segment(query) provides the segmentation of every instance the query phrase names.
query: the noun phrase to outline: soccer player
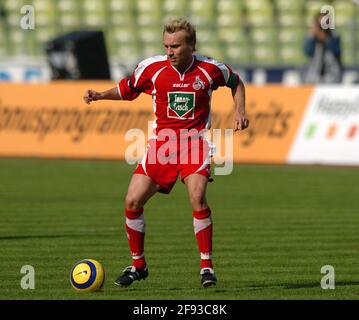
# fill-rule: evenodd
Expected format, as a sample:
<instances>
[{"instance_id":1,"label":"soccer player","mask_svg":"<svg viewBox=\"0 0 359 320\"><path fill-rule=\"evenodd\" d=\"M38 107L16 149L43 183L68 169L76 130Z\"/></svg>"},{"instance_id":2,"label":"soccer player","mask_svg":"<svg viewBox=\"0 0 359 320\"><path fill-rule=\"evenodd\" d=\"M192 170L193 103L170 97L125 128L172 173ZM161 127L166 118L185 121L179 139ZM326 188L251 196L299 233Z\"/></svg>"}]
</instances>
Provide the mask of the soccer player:
<instances>
[{"instance_id":1,"label":"soccer player","mask_svg":"<svg viewBox=\"0 0 359 320\"><path fill-rule=\"evenodd\" d=\"M211 211L206 198L206 189L210 176L210 167L211 145L203 136L203 131L210 128L210 108L211 92L221 86L226 86L231 89L234 102L234 131L245 129L248 125L248 120L245 115L245 87L239 76L227 65L210 58L195 54L196 46L196 31L192 24L184 19L174 19L163 26L163 42L166 55L151 57L139 63L131 76L120 80L117 86L103 92L88 89L84 95L84 101L88 104L94 101L105 99L122 100L133 100L143 92L152 95L153 106L156 117L154 124L154 137L150 138L145 155L135 170L129 185L125 201L126 230L133 264L125 269L115 282L119 286L129 286L133 281L144 279L148 276L148 269L144 254L145 225L144 214L144 205L156 192L170 193L179 174L187 189L192 208L194 231L200 254L200 273L202 287L216 285L217 279L214 272L212 260L212 224Z\"/></svg>"}]
</instances>

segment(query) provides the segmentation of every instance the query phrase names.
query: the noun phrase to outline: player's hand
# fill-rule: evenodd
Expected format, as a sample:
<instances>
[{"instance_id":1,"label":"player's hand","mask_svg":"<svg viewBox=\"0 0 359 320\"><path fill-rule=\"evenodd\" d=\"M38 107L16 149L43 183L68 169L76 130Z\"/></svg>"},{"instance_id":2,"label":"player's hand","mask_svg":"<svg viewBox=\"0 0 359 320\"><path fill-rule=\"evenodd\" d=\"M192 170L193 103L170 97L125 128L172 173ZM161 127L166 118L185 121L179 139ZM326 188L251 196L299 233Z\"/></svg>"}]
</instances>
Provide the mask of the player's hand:
<instances>
[{"instance_id":1,"label":"player's hand","mask_svg":"<svg viewBox=\"0 0 359 320\"><path fill-rule=\"evenodd\" d=\"M246 129L249 125L249 120L243 115L238 113L235 115L234 124L234 131L242 130Z\"/></svg>"},{"instance_id":2,"label":"player's hand","mask_svg":"<svg viewBox=\"0 0 359 320\"><path fill-rule=\"evenodd\" d=\"M99 100L100 98L101 100L101 94L99 92L89 89L91 90L86 90L84 94L83 99L86 102L84 103L90 104L90 102Z\"/></svg>"}]
</instances>

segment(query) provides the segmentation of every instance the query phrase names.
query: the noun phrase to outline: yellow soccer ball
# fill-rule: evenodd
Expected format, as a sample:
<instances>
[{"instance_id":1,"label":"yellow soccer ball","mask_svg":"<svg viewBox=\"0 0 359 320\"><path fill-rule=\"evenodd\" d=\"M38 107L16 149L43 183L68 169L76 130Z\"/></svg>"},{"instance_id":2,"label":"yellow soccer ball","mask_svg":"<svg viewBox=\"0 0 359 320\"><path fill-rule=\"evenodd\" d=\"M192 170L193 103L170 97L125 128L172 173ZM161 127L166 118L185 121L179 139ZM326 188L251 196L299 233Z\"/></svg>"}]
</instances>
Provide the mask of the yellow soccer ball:
<instances>
[{"instance_id":1,"label":"yellow soccer ball","mask_svg":"<svg viewBox=\"0 0 359 320\"><path fill-rule=\"evenodd\" d=\"M70 281L72 286L76 291L81 292L91 292L100 290L103 286L105 279L105 272L103 267L100 262L92 259L86 259L77 262L73 267L70 273Z\"/></svg>"}]
</instances>

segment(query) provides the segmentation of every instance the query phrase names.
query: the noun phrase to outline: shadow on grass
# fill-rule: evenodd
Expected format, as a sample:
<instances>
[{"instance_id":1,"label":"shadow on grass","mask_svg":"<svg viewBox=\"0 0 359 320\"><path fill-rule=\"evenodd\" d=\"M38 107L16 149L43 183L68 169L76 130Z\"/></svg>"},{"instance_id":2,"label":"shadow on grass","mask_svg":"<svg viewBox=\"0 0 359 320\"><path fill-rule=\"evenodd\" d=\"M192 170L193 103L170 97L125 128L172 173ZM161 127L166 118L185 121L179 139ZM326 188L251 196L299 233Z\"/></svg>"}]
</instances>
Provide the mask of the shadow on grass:
<instances>
[{"instance_id":1,"label":"shadow on grass","mask_svg":"<svg viewBox=\"0 0 359 320\"><path fill-rule=\"evenodd\" d=\"M285 289L292 289L311 288L320 287L320 282L311 282L313 283L294 284L282 284L282 287L283 285ZM359 285L359 281L342 281L340 282L335 282L335 287Z\"/></svg>"},{"instance_id":2,"label":"shadow on grass","mask_svg":"<svg viewBox=\"0 0 359 320\"><path fill-rule=\"evenodd\" d=\"M168 299L176 299L179 297L172 297L171 294L185 294L189 297L192 295L201 295L206 294L206 297L215 296L219 294L238 294L246 292L244 288L234 288L224 289L220 288L216 289L215 287L208 288L196 287L198 288L190 287L172 287L170 288L157 288L149 290L145 290L145 292L143 288L132 288L130 289L126 288L123 292L130 294L144 293L153 294L154 292L159 293L168 293ZM114 294L118 293L118 291L111 289L111 293Z\"/></svg>"},{"instance_id":3,"label":"shadow on grass","mask_svg":"<svg viewBox=\"0 0 359 320\"><path fill-rule=\"evenodd\" d=\"M168 292L186 292L190 291L198 293L202 291L207 293L216 294L222 293L226 294L231 293L241 293L246 292L249 290L251 291L267 289L294 289L317 288L321 289L319 280L318 282L302 283L289 283L267 284L262 284L244 285L236 287L227 288L219 287L202 288L202 287L195 288L191 287L174 287L164 288L148 289L149 293L154 291L161 292L161 291ZM335 287L355 286L359 286L359 281L341 281L335 283ZM124 292L130 293L143 292L144 289L140 287L132 287L130 288L124 288ZM111 290L113 294L117 290Z\"/></svg>"},{"instance_id":4,"label":"shadow on grass","mask_svg":"<svg viewBox=\"0 0 359 320\"><path fill-rule=\"evenodd\" d=\"M3 240L24 240L41 239L45 239L64 238L82 237L86 236L83 234L68 234L64 235L31 235L15 236L17 235L9 236L4 236L0 237L0 241Z\"/></svg>"},{"instance_id":5,"label":"shadow on grass","mask_svg":"<svg viewBox=\"0 0 359 320\"><path fill-rule=\"evenodd\" d=\"M276 288L281 287L285 289L295 289L316 288L321 288L320 285L320 281L316 282L304 283L287 283L260 285L249 285L244 287L249 288L256 290L256 289L271 288L269 287ZM335 282L335 287L348 286L352 286L359 285L359 281L342 281L340 282Z\"/></svg>"}]
</instances>

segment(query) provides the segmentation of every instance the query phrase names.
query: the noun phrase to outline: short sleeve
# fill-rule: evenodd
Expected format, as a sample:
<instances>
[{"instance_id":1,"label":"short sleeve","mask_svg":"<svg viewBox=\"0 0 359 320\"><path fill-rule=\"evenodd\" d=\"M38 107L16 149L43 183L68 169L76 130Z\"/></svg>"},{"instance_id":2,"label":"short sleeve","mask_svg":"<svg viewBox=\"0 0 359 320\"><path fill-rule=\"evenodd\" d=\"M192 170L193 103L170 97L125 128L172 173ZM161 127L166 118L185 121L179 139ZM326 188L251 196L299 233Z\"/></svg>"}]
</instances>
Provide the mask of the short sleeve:
<instances>
[{"instance_id":1,"label":"short sleeve","mask_svg":"<svg viewBox=\"0 0 359 320\"><path fill-rule=\"evenodd\" d=\"M131 79L129 78L122 78L117 85L119 96L124 100L133 100L139 96L141 92L136 90L135 89L131 83Z\"/></svg>"},{"instance_id":2,"label":"short sleeve","mask_svg":"<svg viewBox=\"0 0 359 320\"><path fill-rule=\"evenodd\" d=\"M151 78L148 71L145 66L140 63L136 68L131 76L120 80L117 85L119 93L123 100L132 100L138 97L142 92L150 94L152 90L152 83Z\"/></svg>"},{"instance_id":3,"label":"short sleeve","mask_svg":"<svg viewBox=\"0 0 359 320\"><path fill-rule=\"evenodd\" d=\"M239 75L233 72L233 70L227 65L223 63L215 61L216 70L214 71L213 80L213 90L214 90L221 86L226 86L233 89L236 88L240 81Z\"/></svg>"}]
</instances>

